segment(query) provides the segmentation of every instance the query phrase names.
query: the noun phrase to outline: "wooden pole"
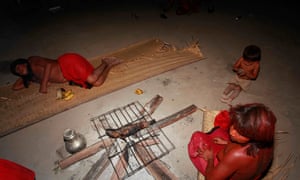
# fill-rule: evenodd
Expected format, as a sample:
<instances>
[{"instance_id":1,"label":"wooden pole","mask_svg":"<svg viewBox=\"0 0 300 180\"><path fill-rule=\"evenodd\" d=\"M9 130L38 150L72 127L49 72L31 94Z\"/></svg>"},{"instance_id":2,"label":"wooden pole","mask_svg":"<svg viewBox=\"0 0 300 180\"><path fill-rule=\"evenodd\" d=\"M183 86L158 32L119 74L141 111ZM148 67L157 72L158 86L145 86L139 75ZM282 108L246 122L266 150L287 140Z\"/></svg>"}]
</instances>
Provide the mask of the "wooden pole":
<instances>
[{"instance_id":1,"label":"wooden pole","mask_svg":"<svg viewBox=\"0 0 300 180\"><path fill-rule=\"evenodd\" d=\"M148 127L154 129L162 128L174 123L183 118L186 117L191 114L198 110L198 107L194 105L191 105L187 107L186 108L179 111L169 116L157 121L157 122L152 125L151 125ZM147 129L143 129L137 133L137 136L141 136L146 134L149 133Z\"/></svg>"},{"instance_id":2,"label":"wooden pole","mask_svg":"<svg viewBox=\"0 0 300 180\"><path fill-rule=\"evenodd\" d=\"M62 169L66 168L71 165L81 160L91 156L91 155L95 154L105 147L109 147L110 145L114 143L114 140L109 138L102 141L99 141L92 145L87 147L84 149L62 160L58 161L58 166Z\"/></svg>"},{"instance_id":3,"label":"wooden pole","mask_svg":"<svg viewBox=\"0 0 300 180\"><path fill-rule=\"evenodd\" d=\"M98 178L101 174L108 166L109 165L108 154L107 152L103 153L102 155L91 168L88 172L83 179L84 180L94 180Z\"/></svg>"},{"instance_id":4,"label":"wooden pole","mask_svg":"<svg viewBox=\"0 0 300 180\"><path fill-rule=\"evenodd\" d=\"M197 112L198 107L194 105L191 105L185 108L186 109L181 110L176 113L173 114L158 121L152 126L157 127L162 128L174 123L183 118L195 112L196 110Z\"/></svg>"},{"instance_id":5,"label":"wooden pole","mask_svg":"<svg viewBox=\"0 0 300 180\"><path fill-rule=\"evenodd\" d=\"M178 179L165 165L162 161L158 159L159 160L155 160L146 166L147 171L152 175L155 180L176 180ZM154 159L151 157L156 156L151 152L147 151L139 144L135 144L134 146L136 153L137 151L138 156L144 164L146 164L150 161L148 160Z\"/></svg>"}]
</instances>

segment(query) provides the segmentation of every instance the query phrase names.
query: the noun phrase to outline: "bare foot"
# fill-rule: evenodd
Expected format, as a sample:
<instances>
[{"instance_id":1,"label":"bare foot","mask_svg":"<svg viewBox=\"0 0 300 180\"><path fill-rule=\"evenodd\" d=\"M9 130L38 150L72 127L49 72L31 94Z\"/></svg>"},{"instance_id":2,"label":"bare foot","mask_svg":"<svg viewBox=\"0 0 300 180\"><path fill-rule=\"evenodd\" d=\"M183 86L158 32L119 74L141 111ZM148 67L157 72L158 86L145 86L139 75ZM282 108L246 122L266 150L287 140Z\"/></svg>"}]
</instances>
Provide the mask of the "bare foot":
<instances>
[{"instance_id":1,"label":"bare foot","mask_svg":"<svg viewBox=\"0 0 300 180\"><path fill-rule=\"evenodd\" d=\"M226 105L231 105L233 99L229 98L222 98L219 100L223 103L228 104Z\"/></svg>"},{"instance_id":2,"label":"bare foot","mask_svg":"<svg viewBox=\"0 0 300 180\"><path fill-rule=\"evenodd\" d=\"M123 62L124 61L115 57L104 57L102 60L103 63L107 63L106 64L111 66L119 64Z\"/></svg>"},{"instance_id":3,"label":"bare foot","mask_svg":"<svg viewBox=\"0 0 300 180\"><path fill-rule=\"evenodd\" d=\"M227 95L224 93L223 93L221 98L224 99L228 99L229 98L228 95Z\"/></svg>"}]
</instances>

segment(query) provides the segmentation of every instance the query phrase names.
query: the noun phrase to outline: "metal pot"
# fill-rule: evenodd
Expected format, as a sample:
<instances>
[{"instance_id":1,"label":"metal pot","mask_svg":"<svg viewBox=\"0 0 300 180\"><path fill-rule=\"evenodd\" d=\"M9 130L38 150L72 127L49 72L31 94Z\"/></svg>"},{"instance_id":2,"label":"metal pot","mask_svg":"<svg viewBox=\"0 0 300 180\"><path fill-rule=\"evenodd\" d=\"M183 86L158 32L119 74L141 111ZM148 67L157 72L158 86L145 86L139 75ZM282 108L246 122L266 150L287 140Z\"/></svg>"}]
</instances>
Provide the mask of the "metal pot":
<instances>
[{"instance_id":1,"label":"metal pot","mask_svg":"<svg viewBox=\"0 0 300 180\"><path fill-rule=\"evenodd\" d=\"M81 134L76 132L75 130L71 129L67 129L64 131L63 138L65 143L65 147L66 151L72 154L78 152L86 147L86 141L85 137Z\"/></svg>"}]
</instances>

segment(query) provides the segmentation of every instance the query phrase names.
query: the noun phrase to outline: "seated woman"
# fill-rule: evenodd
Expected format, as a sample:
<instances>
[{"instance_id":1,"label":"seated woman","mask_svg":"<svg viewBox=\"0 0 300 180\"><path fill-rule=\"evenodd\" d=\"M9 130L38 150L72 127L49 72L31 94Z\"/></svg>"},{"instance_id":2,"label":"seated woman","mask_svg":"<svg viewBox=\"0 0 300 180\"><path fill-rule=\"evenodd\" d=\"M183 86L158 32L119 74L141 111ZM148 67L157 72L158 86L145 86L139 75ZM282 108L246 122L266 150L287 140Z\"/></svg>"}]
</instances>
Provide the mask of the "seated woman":
<instances>
[{"instance_id":1,"label":"seated woman","mask_svg":"<svg viewBox=\"0 0 300 180\"><path fill-rule=\"evenodd\" d=\"M263 177L271 165L273 159L274 149L274 139L276 118L271 110L264 105L257 103L252 104L238 105L229 109L229 125L227 130L223 128L215 128L210 134L204 133L198 131L193 134L189 143L188 148L189 155L191 160L197 169L204 175L206 179L232 179L230 180L239 179L248 180L259 179Z\"/></svg>"}]
</instances>

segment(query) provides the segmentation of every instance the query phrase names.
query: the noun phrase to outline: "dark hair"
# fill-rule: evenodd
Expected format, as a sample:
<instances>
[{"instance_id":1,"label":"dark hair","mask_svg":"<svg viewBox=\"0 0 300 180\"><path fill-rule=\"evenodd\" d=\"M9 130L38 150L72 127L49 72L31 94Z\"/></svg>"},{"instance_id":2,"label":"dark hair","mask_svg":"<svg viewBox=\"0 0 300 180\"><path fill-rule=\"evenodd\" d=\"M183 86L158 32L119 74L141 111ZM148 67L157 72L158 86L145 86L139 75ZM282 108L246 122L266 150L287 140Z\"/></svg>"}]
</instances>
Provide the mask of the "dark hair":
<instances>
[{"instance_id":1,"label":"dark hair","mask_svg":"<svg viewBox=\"0 0 300 180\"><path fill-rule=\"evenodd\" d=\"M261 59L261 50L258 46L254 45L249 45L246 47L245 48L243 52L243 57L245 60L252 61L260 61Z\"/></svg>"},{"instance_id":2,"label":"dark hair","mask_svg":"<svg viewBox=\"0 0 300 180\"><path fill-rule=\"evenodd\" d=\"M234 107L231 107L229 112L231 121L230 124L243 136L249 138L250 145L247 149L247 155L255 156L260 148L264 148L273 147L274 141L275 128L276 118L272 111L269 108L262 104L256 103L251 103L253 104L238 105Z\"/></svg>"},{"instance_id":3,"label":"dark hair","mask_svg":"<svg viewBox=\"0 0 300 180\"><path fill-rule=\"evenodd\" d=\"M10 65L10 70L13 74L17 76L22 76L20 74L16 72L16 66L20 64L29 64L28 60L26 59L25 59L19 58L21 59L17 59L13 61Z\"/></svg>"},{"instance_id":4,"label":"dark hair","mask_svg":"<svg viewBox=\"0 0 300 180\"><path fill-rule=\"evenodd\" d=\"M15 60L10 64L10 69L11 73L22 78L24 86L24 87L28 88L30 80L31 81L33 77L33 75L32 70L30 65L27 59L20 58ZM16 66L20 64L26 64L28 72L28 74L26 75L22 75L16 72Z\"/></svg>"}]
</instances>

